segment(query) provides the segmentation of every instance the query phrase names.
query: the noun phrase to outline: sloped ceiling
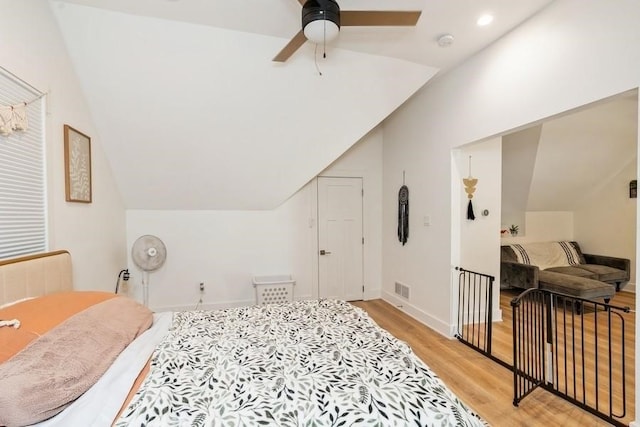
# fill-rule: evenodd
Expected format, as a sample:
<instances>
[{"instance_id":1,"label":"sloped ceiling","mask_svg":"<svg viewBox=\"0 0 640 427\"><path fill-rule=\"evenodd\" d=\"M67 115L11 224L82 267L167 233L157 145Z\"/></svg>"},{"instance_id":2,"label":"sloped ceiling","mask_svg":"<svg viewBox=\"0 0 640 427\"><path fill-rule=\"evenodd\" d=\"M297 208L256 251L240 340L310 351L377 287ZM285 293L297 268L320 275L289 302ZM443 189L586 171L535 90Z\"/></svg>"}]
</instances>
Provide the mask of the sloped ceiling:
<instances>
[{"instance_id":1,"label":"sloped ceiling","mask_svg":"<svg viewBox=\"0 0 640 427\"><path fill-rule=\"evenodd\" d=\"M622 170L631 163L636 161L637 131L637 94L607 102L546 122L542 128L535 168L532 179L528 205L528 211L574 211L591 194L607 184Z\"/></svg>"},{"instance_id":2,"label":"sloped ceiling","mask_svg":"<svg viewBox=\"0 0 640 427\"><path fill-rule=\"evenodd\" d=\"M455 10L462 17L475 19L479 6L466 9L441 1L402 0L394 8L433 11L449 19L452 31L428 13L416 28L362 29L358 32L343 31L336 46L330 47L327 60L314 53L314 46L308 43L283 65L270 60L299 28L300 4L292 0L225 2L218 0L138 0L73 0L50 1L90 109L101 140L128 209L270 209L280 204L376 126L437 73L437 67L449 67L488 44L544 6L550 0L528 0L516 8L503 0L488 0L484 2L506 12L498 27L481 35L463 38L454 50L434 50L436 32L456 31ZM363 9L389 9L389 2L370 0ZM358 0L344 0L343 9L358 9ZM427 19L434 25L427 34L423 24ZM435 52L430 59L424 52Z\"/></svg>"},{"instance_id":3,"label":"sloped ceiling","mask_svg":"<svg viewBox=\"0 0 640 427\"><path fill-rule=\"evenodd\" d=\"M537 125L530 131L522 131L503 137L503 168L517 172L503 177L511 187L520 182L521 188L512 188L511 195L503 193L503 204L510 205L509 197L517 202L524 194L527 202L521 207L521 211L576 211L590 195L605 186L622 170L630 164L636 162L638 108L637 93L589 106L584 109L546 121L541 125ZM512 151L507 145L526 145L534 147L533 160L528 156L507 155ZM527 136L538 141L526 141Z\"/></svg>"},{"instance_id":4,"label":"sloped ceiling","mask_svg":"<svg viewBox=\"0 0 640 427\"><path fill-rule=\"evenodd\" d=\"M502 216L504 224L524 224L524 214L528 209L529 193L534 170L542 128L541 124L504 136L502 140Z\"/></svg>"}]
</instances>

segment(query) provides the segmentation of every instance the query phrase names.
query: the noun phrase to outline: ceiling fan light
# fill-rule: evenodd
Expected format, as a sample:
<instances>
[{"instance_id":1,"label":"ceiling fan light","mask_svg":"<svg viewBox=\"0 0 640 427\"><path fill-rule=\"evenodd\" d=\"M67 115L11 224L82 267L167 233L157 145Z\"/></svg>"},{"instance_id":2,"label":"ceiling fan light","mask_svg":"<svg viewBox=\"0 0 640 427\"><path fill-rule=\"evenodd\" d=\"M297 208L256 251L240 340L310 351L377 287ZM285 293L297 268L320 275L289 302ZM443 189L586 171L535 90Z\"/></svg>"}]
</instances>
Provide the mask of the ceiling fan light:
<instances>
[{"instance_id":1,"label":"ceiling fan light","mask_svg":"<svg viewBox=\"0 0 640 427\"><path fill-rule=\"evenodd\" d=\"M340 9L337 3L332 0L308 0L303 7L302 12L302 26L305 37L310 41L316 43L321 43L330 42L338 36L340 28Z\"/></svg>"},{"instance_id":2,"label":"ceiling fan light","mask_svg":"<svg viewBox=\"0 0 640 427\"><path fill-rule=\"evenodd\" d=\"M304 36L310 41L318 44L334 40L339 35L339 27L334 22L327 20L321 19L308 23L304 28Z\"/></svg>"}]
</instances>

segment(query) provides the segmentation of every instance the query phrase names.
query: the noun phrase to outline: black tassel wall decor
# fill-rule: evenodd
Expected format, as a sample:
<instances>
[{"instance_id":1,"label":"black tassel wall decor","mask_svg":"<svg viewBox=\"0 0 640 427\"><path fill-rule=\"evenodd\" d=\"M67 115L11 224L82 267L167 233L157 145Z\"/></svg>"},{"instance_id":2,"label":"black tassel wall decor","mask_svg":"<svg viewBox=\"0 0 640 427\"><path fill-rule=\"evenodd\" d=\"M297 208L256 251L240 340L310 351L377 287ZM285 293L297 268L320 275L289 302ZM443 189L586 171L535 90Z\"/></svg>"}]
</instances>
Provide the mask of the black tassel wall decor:
<instances>
[{"instance_id":1,"label":"black tassel wall decor","mask_svg":"<svg viewBox=\"0 0 640 427\"><path fill-rule=\"evenodd\" d=\"M475 220L475 216L473 210L472 202L470 198L469 200L467 210L467 219L471 220Z\"/></svg>"}]
</instances>

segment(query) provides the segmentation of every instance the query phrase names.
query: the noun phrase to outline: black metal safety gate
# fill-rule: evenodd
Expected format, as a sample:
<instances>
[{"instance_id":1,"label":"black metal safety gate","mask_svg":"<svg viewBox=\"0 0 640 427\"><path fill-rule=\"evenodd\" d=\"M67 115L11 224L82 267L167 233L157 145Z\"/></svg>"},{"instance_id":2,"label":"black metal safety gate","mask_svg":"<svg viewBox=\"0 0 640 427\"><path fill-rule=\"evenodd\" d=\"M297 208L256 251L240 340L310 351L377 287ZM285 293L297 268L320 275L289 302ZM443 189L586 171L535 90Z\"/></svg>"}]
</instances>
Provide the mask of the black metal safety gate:
<instances>
[{"instance_id":1,"label":"black metal safety gate","mask_svg":"<svg viewBox=\"0 0 640 427\"><path fill-rule=\"evenodd\" d=\"M589 412L615 425L625 426L620 420L626 416L626 385L627 363L632 363L627 357L625 346L625 319L622 313L629 313L630 309L578 298L571 297L536 288L527 290L511 301L513 312L513 338L514 406L518 405L525 397L538 387L542 387Z\"/></svg>"},{"instance_id":2,"label":"black metal safety gate","mask_svg":"<svg viewBox=\"0 0 640 427\"><path fill-rule=\"evenodd\" d=\"M469 346L500 364L511 369L511 365L493 355L491 347L492 339L493 309L493 287L495 279L493 276L466 270L460 267L455 267L458 272L458 306L456 339Z\"/></svg>"},{"instance_id":3,"label":"black metal safety gate","mask_svg":"<svg viewBox=\"0 0 640 427\"><path fill-rule=\"evenodd\" d=\"M627 416L627 400L626 375L633 375L626 367L634 363L627 354L625 346L625 319L623 314L632 311L627 307L619 307L603 303L577 298L540 289L528 289L512 300L513 338L513 366L492 354L493 295L494 277L456 267L458 275L457 339L477 351L511 370L514 376L514 398L513 403L516 407L526 396L539 387L551 392L614 425L625 426L620 420Z\"/></svg>"}]
</instances>

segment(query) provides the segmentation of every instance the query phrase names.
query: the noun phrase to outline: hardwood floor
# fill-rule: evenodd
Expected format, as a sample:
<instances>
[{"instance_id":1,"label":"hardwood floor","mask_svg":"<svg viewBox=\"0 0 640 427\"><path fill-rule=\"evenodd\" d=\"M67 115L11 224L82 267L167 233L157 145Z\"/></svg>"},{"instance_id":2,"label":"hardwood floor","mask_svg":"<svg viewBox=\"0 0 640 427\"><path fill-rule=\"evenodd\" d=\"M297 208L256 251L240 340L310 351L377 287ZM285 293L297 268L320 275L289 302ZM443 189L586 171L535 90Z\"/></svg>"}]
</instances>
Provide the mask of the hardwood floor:
<instances>
[{"instance_id":1,"label":"hardwood floor","mask_svg":"<svg viewBox=\"0 0 640 427\"><path fill-rule=\"evenodd\" d=\"M493 426L606 426L610 425L599 418L542 389L538 389L524 399L518 407L513 406L513 376L511 371L454 339L449 339L434 331L382 300L353 302L363 309L382 327L411 346L416 354L469 406ZM510 294L502 292L501 300L504 322L494 322L493 342L493 353L510 362L512 357L511 319ZM627 368L627 416L623 419L627 423L634 420L634 344L635 328L634 313L629 313L626 335L632 340L627 345L628 358L631 362ZM635 294L620 291L610 303L614 305L635 307Z\"/></svg>"}]
</instances>

